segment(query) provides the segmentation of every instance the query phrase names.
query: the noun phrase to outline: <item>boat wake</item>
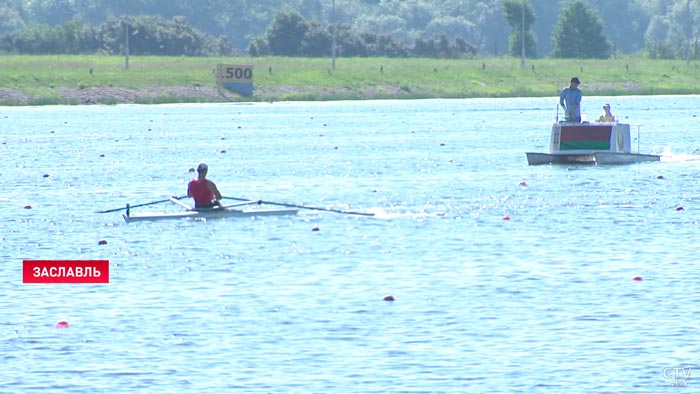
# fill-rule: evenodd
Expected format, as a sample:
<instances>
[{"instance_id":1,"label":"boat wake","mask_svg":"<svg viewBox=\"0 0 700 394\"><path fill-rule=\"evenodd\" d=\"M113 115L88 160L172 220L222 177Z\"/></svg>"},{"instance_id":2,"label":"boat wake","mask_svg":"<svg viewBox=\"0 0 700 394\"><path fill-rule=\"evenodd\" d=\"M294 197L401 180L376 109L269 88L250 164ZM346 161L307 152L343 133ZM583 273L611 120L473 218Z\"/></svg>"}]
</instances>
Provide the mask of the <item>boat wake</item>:
<instances>
[{"instance_id":1,"label":"boat wake","mask_svg":"<svg viewBox=\"0 0 700 394\"><path fill-rule=\"evenodd\" d=\"M700 161L700 154L687 154L683 153L675 154L672 151L671 147L666 147L661 154L661 161L666 162L681 162Z\"/></svg>"},{"instance_id":2,"label":"boat wake","mask_svg":"<svg viewBox=\"0 0 700 394\"><path fill-rule=\"evenodd\" d=\"M368 210L367 212L375 215L372 217L383 219L410 218L434 218L445 217L447 213L441 212L427 212L423 211L419 212L411 212L407 211L395 212L388 212L382 208L376 207Z\"/></svg>"}]
</instances>

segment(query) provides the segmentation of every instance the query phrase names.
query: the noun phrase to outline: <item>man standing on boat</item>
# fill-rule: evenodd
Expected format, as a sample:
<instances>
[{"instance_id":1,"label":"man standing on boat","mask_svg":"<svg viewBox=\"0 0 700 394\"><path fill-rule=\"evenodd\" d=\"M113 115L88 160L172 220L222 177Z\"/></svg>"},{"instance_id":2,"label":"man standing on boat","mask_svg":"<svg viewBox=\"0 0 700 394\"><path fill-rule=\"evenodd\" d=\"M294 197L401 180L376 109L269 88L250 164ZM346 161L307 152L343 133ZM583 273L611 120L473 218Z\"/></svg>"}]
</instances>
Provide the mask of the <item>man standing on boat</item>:
<instances>
[{"instance_id":1,"label":"man standing on boat","mask_svg":"<svg viewBox=\"0 0 700 394\"><path fill-rule=\"evenodd\" d=\"M582 97L582 93L579 87L580 81L578 77L573 77L570 82L570 86L562 90L560 96L560 105L565 109L565 122L572 122L581 123L581 115L580 106Z\"/></svg>"},{"instance_id":2,"label":"man standing on boat","mask_svg":"<svg viewBox=\"0 0 700 394\"><path fill-rule=\"evenodd\" d=\"M195 204L195 208L216 208L221 207L222 196L215 184L206 178L208 167L206 163L200 163L197 168L198 175L197 179L192 179L188 185L188 197L194 198Z\"/></svg>"}]
</instances>

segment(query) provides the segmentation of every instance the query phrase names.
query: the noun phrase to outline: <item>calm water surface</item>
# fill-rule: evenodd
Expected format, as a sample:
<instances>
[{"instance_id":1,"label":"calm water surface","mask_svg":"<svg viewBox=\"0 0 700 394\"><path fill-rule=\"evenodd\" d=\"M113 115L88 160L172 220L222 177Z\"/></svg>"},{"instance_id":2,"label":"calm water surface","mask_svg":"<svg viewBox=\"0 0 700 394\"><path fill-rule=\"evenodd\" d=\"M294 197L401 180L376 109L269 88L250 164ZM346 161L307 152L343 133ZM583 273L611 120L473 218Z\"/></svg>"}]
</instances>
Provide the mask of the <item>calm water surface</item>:
<instances>
[{"instance_id":1,"label":"calm water surface","mask_svg":"<svg viewBox=\"0 0 700 394\"><path fill-rule=\"evenodd\" d=\"M698 230L700 150L700 97L584 97L590 118L608 100L617 116L641 128L640 151L663 154L661 162L620 166L527 166L524 151L546 151L556 103L554 98L192 105L0 108L0 236L3 267L0 282L0 392L289 393L479 393L486 392L621 393L700 392L699 338L700 323ZM120 212L98 214L94 212L184 195L192 167L203 160L210 165L209 175L226 196L372 212L374 217L305 210L291 217L124 223ZM23 259L109 259L109 285L22 285ZM161 211L177 209L162 203L138 210ZM57 320L68 320L70 329L54 329ZM390 293L396 302L381 300Z\"/></svg>"}]
</instances>

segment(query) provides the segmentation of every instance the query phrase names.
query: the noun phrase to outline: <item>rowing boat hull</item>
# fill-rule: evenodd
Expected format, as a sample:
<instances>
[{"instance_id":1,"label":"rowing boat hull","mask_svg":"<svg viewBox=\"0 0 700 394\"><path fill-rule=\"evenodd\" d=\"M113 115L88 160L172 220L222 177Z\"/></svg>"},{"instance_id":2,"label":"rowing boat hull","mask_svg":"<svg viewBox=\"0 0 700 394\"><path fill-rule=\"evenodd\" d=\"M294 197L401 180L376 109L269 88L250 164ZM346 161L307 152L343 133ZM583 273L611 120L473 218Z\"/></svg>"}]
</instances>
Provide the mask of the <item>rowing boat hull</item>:
<instances>
[{"instance_id":1,"label":"rowing boat hull","mask_svg":"<svg viewBox=\"0 0 700 394\"><path fill-rule=\"evenodd\" d=\"M234 210L219 210L197 211L195 210L183 212L159 213L132 213L123 215L126 222L149 221L175 219L204 219L227 218L238 218L264 216L273 216L296 215L299 211L296 209L273 209L269 210L252 210L248 211Z\"/></svg>"}]
</instances>

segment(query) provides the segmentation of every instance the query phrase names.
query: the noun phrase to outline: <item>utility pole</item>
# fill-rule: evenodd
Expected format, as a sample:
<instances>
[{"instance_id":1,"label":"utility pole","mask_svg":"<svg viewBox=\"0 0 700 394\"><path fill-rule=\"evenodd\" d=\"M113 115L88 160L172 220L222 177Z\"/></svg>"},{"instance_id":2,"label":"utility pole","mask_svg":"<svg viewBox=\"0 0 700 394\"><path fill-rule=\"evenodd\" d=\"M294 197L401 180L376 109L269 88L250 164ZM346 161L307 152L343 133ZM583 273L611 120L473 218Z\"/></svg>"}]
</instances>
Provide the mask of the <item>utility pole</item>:
<instances>
[{"instance_id":1,"label":"utility pole","mask_svg":"<svg viewBox=\"0 0 700 394\"><path fill-rule=\"evenodd\" d=\"M521 68L525 68L525 0L522 0L521 21Z\"/></svg>"},{"instance_id":2,"label":"utility pole","mask_svg":"<svg viewBox=\"0 0 700 394\"><path fill-rule=\"evenodd\" d=\"M690 0L687 0L687 6L686 13L688 16L688 20L686 32L686 58L687 66L691 65L690 64L690 43L692 31L692 17L690 13Z\"/></svg>"},{"instance_id":3,"label":"utility pole","mask_svg":"<svg viewBox=\"0 0 700 394\"><path fill-rule=\"evenodd\" d=\"M332 70L335 71L336 67L336 36L335 13L335 0L332 0L332 11L331 15L332 35Z\"/></svg>"},{"instance_id":4,"label":"utility pole","mask_svg":"<svg viewBox=\"0 0 700 394\"><path fill-rule=\"evenodd\" d=\"M124 20L125 26L125 69L129 71L129 32L128 21Z\"/></svg>"}]
</instances>

